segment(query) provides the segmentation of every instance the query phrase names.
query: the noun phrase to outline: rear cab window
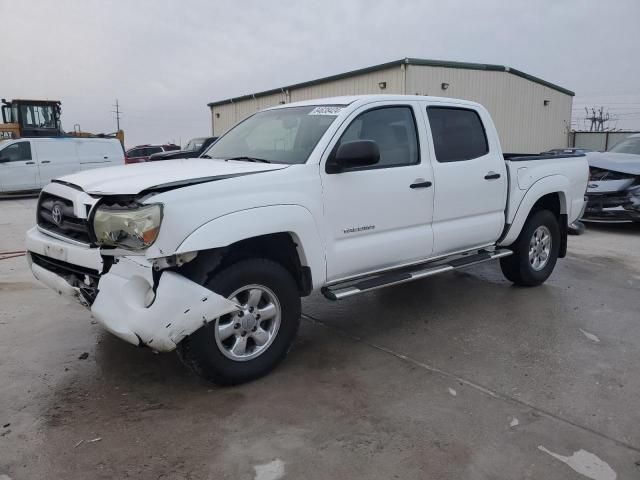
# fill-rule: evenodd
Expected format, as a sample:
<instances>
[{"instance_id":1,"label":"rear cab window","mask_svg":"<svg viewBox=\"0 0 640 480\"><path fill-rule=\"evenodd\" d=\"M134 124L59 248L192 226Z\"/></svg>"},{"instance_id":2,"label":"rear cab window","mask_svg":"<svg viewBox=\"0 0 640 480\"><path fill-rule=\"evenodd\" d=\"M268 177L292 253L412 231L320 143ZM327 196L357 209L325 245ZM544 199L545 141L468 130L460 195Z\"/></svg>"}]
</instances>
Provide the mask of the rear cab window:
<instances>
[{"instance_id":1,"label":"rear cab window","mask_svg":"<svg viewBox=\"0 0 640 480\"><path fill-rule=\"evenodd\" d=\"M428 106L427 112L432 135L436 159L440 163L463 161L470 160L481 157L489 153L489 148L485 128L477 111L468 108L436 106Z\"/></svg>"}]
</instances>

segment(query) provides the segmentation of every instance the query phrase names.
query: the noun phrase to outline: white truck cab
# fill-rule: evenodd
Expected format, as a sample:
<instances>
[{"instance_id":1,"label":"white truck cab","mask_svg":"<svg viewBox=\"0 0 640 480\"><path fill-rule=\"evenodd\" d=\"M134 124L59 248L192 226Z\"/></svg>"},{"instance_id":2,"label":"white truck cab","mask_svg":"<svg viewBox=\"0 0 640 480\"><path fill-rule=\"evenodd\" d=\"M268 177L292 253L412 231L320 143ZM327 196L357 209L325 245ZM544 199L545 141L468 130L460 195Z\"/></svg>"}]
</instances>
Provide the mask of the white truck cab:
<instances>
[{"instance_id":1,"label":"white truck cab","mask_svg":"<svg viewBox=\"0 0 640 480\"><path fill-rule=\"evenodd\" d=\"M37 190L50 183L52 179L84 170L106 166L124 164L124 152L118 139L59 137L33 137L7 140L0 140L0 193L12 193Z\"/></svg>"},{"instance_id":2,"label":"white truck cab","mask_svg":"<svg viewBox=\"0 0 640 480\"><path fill-rule=\"evenodd\" d=\"M503 155L491 117L481 105L469 101L421 96L371 95L322 99L278 106L256 113L229 130L198 159L171 160L83 172L57 179L44 188L38 203L37 225L27 233L28 258L33 274L45 284L86 304L103 327L130 343L162 351L177 349L185 364L204 377L220 384L241 383L267 373L285 356L295 336L300 320L301 297L317 290L333 301L371 290L403 283L498 258L506 278L517 284L531 286L544 282L566 250L567 225L577 219L583 209L588 173L585 156Z\"/></svg>"}]
</instances>

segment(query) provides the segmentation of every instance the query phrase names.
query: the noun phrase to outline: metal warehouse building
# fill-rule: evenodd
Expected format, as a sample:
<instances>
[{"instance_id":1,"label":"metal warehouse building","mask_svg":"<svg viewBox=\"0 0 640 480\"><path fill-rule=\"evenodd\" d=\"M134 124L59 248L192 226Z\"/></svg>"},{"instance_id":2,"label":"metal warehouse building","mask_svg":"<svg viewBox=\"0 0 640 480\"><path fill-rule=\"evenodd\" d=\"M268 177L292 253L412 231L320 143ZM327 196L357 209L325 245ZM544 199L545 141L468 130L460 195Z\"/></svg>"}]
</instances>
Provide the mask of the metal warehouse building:
<instances>
[{"instance_id":1,"label":"metal warehouse building","mask_svg":"<svg viewBox=\"0 0 640 480\"><path fill-rule=\"evenodd\" d=\"M213 135L220 135L236 123L257 111L275 105L317 98L349 95L382 93L391 94L413 94L461 98L481 103L489 110L495 122L505 152L536 153L547 149L567 146L572 106L573 92L518 70L499 65L455 62L407 58L391 62L319 79L210 103Z\"/></svg>"}]
</instances>

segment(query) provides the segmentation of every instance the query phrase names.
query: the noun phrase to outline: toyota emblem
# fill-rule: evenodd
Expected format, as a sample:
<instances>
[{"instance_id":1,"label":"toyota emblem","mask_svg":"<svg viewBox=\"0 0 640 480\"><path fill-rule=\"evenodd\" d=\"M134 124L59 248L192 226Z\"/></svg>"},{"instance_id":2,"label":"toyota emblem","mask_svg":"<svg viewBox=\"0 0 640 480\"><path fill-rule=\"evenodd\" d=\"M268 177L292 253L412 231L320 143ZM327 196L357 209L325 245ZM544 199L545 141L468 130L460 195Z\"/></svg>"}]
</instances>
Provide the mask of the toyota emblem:
<instances>
[{"instance_id":1,"label":"toyota emblem","mask_svg":"<svg viewBox=\"0 0 640 480\"><path fill-rule=\"evenodd\" d=\"M54 204L51 211L52 217L53 222L57 225L59 226L62 224L63 216L62 209L60 205L58 204Z\"/></svg>"}]
</instances>

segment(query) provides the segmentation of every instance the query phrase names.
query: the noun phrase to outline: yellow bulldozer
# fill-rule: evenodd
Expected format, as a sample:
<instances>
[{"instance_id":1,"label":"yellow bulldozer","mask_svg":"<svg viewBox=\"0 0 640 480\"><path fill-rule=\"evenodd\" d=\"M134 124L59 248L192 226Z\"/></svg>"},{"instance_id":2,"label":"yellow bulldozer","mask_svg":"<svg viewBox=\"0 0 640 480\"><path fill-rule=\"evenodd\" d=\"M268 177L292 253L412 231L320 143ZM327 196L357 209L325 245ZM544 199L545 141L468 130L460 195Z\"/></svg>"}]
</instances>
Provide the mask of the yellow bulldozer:
<instances>
[{"instance_id":1,"label":"yellow bulldozer","mask_svg":"<svg viewBox=\"0 0 640 480\"><path fill-rule=\"evenodd\" d=\"M36 100L16 99L9 101L2 99L1 109L3 122L0 126L0 139L8 139L30 137L51 137L68 136L88 138L117 138L124 147L124 133L122 129L114 133L98 134L82 131L79 125L75 124L73 132L65 132L62 128L60 119L61 109L61 102L53 100Z\"/></svg>"}]
</instances>

